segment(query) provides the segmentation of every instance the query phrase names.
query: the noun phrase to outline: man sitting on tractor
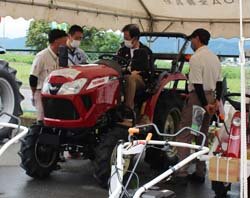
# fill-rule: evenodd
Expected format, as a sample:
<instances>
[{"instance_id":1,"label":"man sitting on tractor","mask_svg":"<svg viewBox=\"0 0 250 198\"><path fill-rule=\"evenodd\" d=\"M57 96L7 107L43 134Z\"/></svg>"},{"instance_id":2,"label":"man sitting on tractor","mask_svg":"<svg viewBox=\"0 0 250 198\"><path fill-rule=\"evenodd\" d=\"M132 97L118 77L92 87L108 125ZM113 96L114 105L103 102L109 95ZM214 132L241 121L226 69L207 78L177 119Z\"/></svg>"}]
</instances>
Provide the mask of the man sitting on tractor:
<instances>
[{"instance_id":1,"label":"man sitting on tractor","mask_svg":"<svg viewBox=\"0 0 250 198\"><path fill-rule=\"evenodd\" d=\"M123 27L122 31L124 35L124 42L122 47L118 50L117 54L130 62L129 67L131 74L125 77L126 81L125 92L125 105L130 108L134 110L134 99L136 92L136 91L145 89L145 82L149 79L149 75L151 59L152 52L148 47L144 45L139 41L140 33L139 27L135 24L129 24L124 27Z\"/></svg>"}]
</instances>

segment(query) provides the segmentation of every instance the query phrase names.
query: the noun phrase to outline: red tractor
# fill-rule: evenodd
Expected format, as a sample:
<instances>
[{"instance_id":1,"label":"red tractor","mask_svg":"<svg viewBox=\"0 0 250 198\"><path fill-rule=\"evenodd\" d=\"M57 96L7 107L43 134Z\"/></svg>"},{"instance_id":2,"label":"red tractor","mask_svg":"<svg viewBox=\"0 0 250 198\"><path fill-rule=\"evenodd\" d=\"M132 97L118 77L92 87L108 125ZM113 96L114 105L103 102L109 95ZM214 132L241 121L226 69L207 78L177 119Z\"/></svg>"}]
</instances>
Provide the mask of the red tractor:
<instances>
[{"instance_id":1,"label":"red tractor","mask_svg":"<svg viewBox=\"0 0 250 198\"><path fill-rule=\"evenodd\" d=\"M174 133L180 120L180 114L185 94L185 88L186 76L181 71L186 60L184 53L189 42L184 34L176 33L143 33L141 37L141 41L149 45L154 52L154 44L159 42L163 45L164 40L169 40L172 45L174 39L176 44L170 49L178 52L174 54L164 53L153 53L154 64L152 64L151 73L152 78L143 92L137 93L135 100L136 107L134 111L125 107L123 102L124 94L124 69L126 72L127 64L125 60L115 55L104 55L95 63L56 70L51 73L45 82L42 93L42 98L45 116L43 124L36 124L30 127L29 132L22 142L21 149L19 153L21 157L21 166L26 170L26 174L35 178L45 178L56 168L60 152L66 151L77 153L84 159L89 159L93 162L94 176L101 185L106 186L110 173L110 162L112 153L118 140L123 139L127 139L127 127L121 124L124 117L132 119L132 125L136 124L138 115L146 120L153 122L158 126L160 130L166 133ZM157 160L152 153L147 162L153 166L159 163L161 154L157 155ZM159 66L169 66L169 68L160 69ZM160 138L155 134L154 138Z\"/></svg>"}]
</instances>

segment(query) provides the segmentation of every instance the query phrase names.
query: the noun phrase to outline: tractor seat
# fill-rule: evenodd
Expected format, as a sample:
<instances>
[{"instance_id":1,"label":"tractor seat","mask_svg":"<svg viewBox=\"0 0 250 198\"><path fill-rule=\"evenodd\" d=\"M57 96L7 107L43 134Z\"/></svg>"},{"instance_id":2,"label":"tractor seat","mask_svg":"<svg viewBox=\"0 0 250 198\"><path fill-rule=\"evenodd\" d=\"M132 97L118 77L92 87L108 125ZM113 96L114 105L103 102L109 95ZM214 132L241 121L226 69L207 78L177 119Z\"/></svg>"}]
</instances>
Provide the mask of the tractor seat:
<instances>
[{"instance_id":1,"label":"tractor seat","mask_svg":"<svg viewBox=\"0 0 250 198\"><path fill-rule=\"evenodd\" d=\"M167 71L163 71L165 72L160 73L160 75L159 75L152 80L146 85L147 89L146 92L152 95L156 93L160 87L162 79L169 75L169 72Z\"/></svg>"},{"instance_id":2,"label":"tractor seat","mask_svg":"<svg viewBox=\"0 0 250 198\"><path fill-rule=\"evenodd\" d=\"M135 98L135 104L141 104L148 99L151 95L151 94L147 92L147 88L144 89L136 91Z\"/></svg>"},{"instance_id":3,"label":"tractor seat","mask_svg":"<svg viewBox=\"0 0 250 198\"><path fill-rule=\"evenodd\" d=\"M135 103L142 103L148 99L148 98L156 93L160 87L161 82L163 78L167 76L169 73L166 71L164 71L156 78L147 82L146 83L146 88L142 90L138 90L136 93L135 98Z\"/></svg>"}]
</instances>

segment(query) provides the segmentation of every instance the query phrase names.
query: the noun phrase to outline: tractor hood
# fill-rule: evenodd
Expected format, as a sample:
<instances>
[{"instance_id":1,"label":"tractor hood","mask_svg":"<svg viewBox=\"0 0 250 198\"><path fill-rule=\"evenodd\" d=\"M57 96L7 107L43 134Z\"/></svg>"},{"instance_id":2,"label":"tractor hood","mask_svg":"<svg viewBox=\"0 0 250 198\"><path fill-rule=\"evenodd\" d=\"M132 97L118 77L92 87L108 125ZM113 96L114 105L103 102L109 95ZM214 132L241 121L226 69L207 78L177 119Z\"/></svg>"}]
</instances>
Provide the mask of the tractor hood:
<instances>
[{"instance_id":1,"label":"tractor hood","mask_svg":"<svg viewBox=\"0 0 250 198\"><path fill-rule=\"evenodd\" d=\"M82 88L86 87L87 90L100 86L109 82L110 79L119 79L119 73L114 69L108 66L100 64L87 64L89 65L73 66L69 68L64 68L56 70L50 73L49 77L45 81L43 87L43 91L42 89L43 94L63 94L61 95L70 94L75 94L79 93Z\"/></svg>"},{"instance_id":2,"label":"tractor hood","mask_svg":"<svg viewBox=\"0 0 250 198\"><path fill-rule=\"evenodd\" d=\"M102 77L111 76L119 76L118 72L111 68L105 65L91 64L87 64L89 65L77 66L73 66L69 68L65 68L53 71L49 76L49 82L55 84L68 82L76 80L81 78L85 78L89 80L90 80Z\"/></svg>"}]
</instances>

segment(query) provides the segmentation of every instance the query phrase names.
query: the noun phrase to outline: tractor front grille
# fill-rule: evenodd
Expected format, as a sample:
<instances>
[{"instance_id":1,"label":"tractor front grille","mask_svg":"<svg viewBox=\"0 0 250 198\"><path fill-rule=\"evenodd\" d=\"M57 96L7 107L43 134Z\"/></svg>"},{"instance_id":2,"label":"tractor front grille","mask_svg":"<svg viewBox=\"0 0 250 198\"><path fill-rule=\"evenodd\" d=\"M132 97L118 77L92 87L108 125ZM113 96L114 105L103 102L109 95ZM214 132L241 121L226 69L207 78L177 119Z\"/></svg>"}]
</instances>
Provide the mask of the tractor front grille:
<instances>
[{"instance_id":1,"label":"tractor front grille","mask_svg":"<svg viewBox=\"0 0 250 198\"><path fill-rule=\"evenodd\" d=\"M43 100L44 116L47 118L57 119L68 120L75 120L79 119L79 115L76 109L70 100L65 99L49 98L43 98Z\"/></svg>"},{"instance_id":2,"label":"tractor front grille","mask_svg":"<svg viewBox=\"0 0 250 198\"><path fill-rule=\"evenodd\" d=\"M92 102L91 97L87 95L83 95L82 97L82 101L86 109L89 110L92 106Z\"/></svg>"}]
</instances>

